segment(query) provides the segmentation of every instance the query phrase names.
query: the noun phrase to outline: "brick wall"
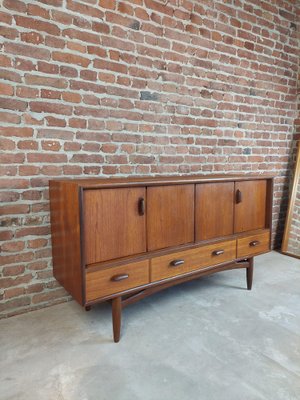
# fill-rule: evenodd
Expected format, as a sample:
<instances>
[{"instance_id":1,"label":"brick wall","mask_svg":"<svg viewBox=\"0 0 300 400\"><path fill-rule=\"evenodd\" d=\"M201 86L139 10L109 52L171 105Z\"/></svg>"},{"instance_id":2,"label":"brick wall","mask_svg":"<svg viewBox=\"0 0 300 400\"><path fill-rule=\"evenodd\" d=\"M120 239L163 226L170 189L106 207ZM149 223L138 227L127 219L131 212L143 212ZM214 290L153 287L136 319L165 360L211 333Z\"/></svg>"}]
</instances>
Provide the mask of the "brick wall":
<instances>
[{"instance_id":1,"label":"brick wall","mask_svg":"<svg viewBox=\"0 0 300 400\"><path fill-rule=\"evenodd\" d=\"M126 1L104 0L42 0L36 1L2 0L0 13L1 27L0 79L1 163L1 232L0 315L6 316L64 301L69 298L52 277L48 192L48 179L54 177L171 174L191 174L217 172L268 172L276 174L274 217L274 228L280 241L286 206L287 177L295 119L297 115L296 92L300 14L295 1L226 0L220 1L202 0L136 0Z\"/></svg>"}]
</instances>

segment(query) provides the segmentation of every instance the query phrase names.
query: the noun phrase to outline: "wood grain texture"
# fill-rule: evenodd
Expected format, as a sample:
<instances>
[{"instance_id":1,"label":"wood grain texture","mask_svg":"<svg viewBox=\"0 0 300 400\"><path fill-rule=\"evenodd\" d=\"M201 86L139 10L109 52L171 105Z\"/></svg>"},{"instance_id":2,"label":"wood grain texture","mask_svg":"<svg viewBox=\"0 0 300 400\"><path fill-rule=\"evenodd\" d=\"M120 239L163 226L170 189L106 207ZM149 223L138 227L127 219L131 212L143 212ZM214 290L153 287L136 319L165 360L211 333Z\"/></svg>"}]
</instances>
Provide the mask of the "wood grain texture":
<instances>
[{"instance_id":1,"label":"wood grain texture","mask_svg":"<svg viewBox=\"0 0 300 400\"><path fill-rule=\"evenodd\" d=\"M262 229L266 227L266 209L267 187L267 180L252 180L254 181L236 182L235 185L235 192L240 191L242 200L241 202L235 205L234 230L235 233L258 229Z\"/></svg>"},{"instance_id":2,"label":"wood grain texture","mask_svg":"<svg viewBox=\"0 0 300 400\"><path fill-rule=\"evenodd\" d=\"M254 266L254 262L253 258L250 258L249 261L249 265L246 269L246 276L247 286L247 290L251 290L252 289L253 277Z\"/></svg>"},{"instance_id":3,"label":"wood grain texture","mask_svg":"<svg viewBox=\"0 0 300 400\"><path fill-rule=\"evenodd\" d=\"M150 260L150 274L152 282L183 274L194 270L223 263L229 261L236 259L236 241L234 240L227 241L221 242L216 244L208 245L185 251L154 258ZM171 265L176 261L184 261L184 263L178 266ZM218 251L223 251L223 253L219 255L213 254Z\"/></svg>"},{"instance_id":4,"label":"wood grain texture","mask_svg":"<svg viewBox=\"0 0 300 400\"><path fill-rule=\"evenodd\" d=\"M162 248L193 242L194 240L194 185L177 185L175 186L164 186L152 187L147 189L147 229L148 251L156 250Z\"/></svg>"},{"instance_id":5,"label":"wood grain texture","mask_svg":"<svg viewBox=\"0 0 300 400\"><path fill-rule=\"evenodd\" d=\"M114 189L84 190L83 213L84 237L85 259L86 264L90 264L103 261L145 252L146 250L146 240L145 215L141 216L139 213L139 199L145 198L146 192L145 188L118 188Z\"/></svg>"},{"instance_id":6,"label":"wood grain texture","mask_svg":"<svg viewBox=\"0 0 300 400\"><path fill-rule=\"evenodd\" d=\"M50 182L49 188L50 200L51 234L52 242L53 268L53 275L63 287L81 304L83 304L83 285L81 260L80 225L80 215L79 194L77 185L63 182Z\"/></svg>"},{"instance_id":7,"label":"wood grain texture","mask_svg":"<svg viewBox=\"0 0 300 400\"><path fill-rule=\"evenodd\" d=\"M113 268L104 269L93 272L86 271L86 298L88 302L102 297L121 292L125 290L140 286L149 283L149 261L147 260ZM128 275L128 278L123 280L114 280L114 277L122 276L123 275Z\"/></svg>"},{"instance_id":8,"label":"wood grain texture","mask_svg":"<svg viewBox=\"0 0 300 400\"><path fill-rule=\"evenodd\" d=\"M234 200L234 182L230 182L226 183L211 183L197 184L196 187L195 214L195 231L196 241L206 240L233 234L233 222Z\"/></svg>"},{"instance_id":9,"label":"wood grain texture","mask_svg":"<svg viewBox=\"0 0 300 400\"><path fill-rule=\"evenodd\" d=\"M184 184L212 182L240 181L268 179L274 176L270 174L263 174L259 175L252 173L248 173L246 174L218 174L196 175L168 176L153 177L141 176L118 178L80 178L69 180L69 181L74 183L83 188L106 188L115 187L113 188L122 187L147 186L173 185ZM58 179L55 181L61 181L66 182L66 179Z\"/></svg>"},{"instance_id":10,"label":"wood grain texture","mask_svg":"<svg viewBox=\"0 0 300 400\"><path fill-rule=\"evenodd\" d=\"M249 236L238 239L237 240L237 258L252 256L256 254L259 254L267 252L270 250L270 231L265 229L262 233ZM254 246L250 244L254 242L258 242L258 244Z\"/></svg>"},{"instance_id":11,"label":"wood grain texture","mask_svg":"<svg viewBox=\"0 0 300 400\"><path fill-rule=\"evenodd\" d=\"M113 299L112 300L112 317L113 327L113 331L114 343L118 343L120 339L121 328L122 312L122 301L121 297L117 297Z\"/></svg>"}]
</instances>

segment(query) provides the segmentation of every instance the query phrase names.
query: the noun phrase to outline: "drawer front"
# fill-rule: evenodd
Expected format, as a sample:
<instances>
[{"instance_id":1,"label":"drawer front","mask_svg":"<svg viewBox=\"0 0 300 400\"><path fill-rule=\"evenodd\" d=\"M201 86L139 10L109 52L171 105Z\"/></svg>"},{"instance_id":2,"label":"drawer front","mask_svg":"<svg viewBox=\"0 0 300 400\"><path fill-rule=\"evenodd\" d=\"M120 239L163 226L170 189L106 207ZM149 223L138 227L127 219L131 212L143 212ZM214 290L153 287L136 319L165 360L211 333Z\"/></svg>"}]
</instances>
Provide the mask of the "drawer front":
<instances>
[{"instance_id":1,"label":"drawer front","mask_svg":"<svg viewBox=\"0 0 300 400\"><path fill-rule=\"evenodd\" d=\"M237 256L238 258L255 255L260 253L267 252L270 250L270 234L269 230L259 234L248 236L243 238L237 239Z\"/></svg>"},{"instance_id":2,"label":"drawer front","mask_svg":"<svg viewBox=\"0 0 300 400\"><path fill-rule=\"evenodd\" d=\"M186 273L195 270L219 264L236 259L236 240L231 240L200 247L198 248L170 254L164 256L153 258L151 261L151 280L152 282L168 278Z\"/></svg>"},{"instance_id":3,"label":"drawer front","mask_svg":"<svg viewBox=\"0 0 300 400\"><path fill-rule=\"evenodd\" d=\"M149 283L149 261L147 260L142 261L111 268L86 273L86 300L90 301L136 287Z\"/></svg>"}]
</instances>

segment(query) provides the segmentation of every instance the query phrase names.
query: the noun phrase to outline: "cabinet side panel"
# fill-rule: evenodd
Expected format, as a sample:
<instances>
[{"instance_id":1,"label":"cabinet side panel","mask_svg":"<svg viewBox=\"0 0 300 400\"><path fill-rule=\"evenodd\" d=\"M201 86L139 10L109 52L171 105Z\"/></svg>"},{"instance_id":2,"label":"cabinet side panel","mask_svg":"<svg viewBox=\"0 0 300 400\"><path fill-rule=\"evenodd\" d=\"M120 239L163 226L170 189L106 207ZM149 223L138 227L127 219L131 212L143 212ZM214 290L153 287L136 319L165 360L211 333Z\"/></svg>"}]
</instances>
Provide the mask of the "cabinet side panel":
<instances>
[{"instance_id":1,"label":"cabinet side panel","mask_svg":"<svg viewBox=\"0 0 300 400\"><path fill-rule=\"evenodd\" d=\"M82 291L83 283L82 279L80 241L80 212L78 187L76 184L52 181L50 181L50 200L51 222L52 247L53 263L53 272L55 277L62 286L81 304L83 304L83 296Z\"/></svg>"}]
</instances>

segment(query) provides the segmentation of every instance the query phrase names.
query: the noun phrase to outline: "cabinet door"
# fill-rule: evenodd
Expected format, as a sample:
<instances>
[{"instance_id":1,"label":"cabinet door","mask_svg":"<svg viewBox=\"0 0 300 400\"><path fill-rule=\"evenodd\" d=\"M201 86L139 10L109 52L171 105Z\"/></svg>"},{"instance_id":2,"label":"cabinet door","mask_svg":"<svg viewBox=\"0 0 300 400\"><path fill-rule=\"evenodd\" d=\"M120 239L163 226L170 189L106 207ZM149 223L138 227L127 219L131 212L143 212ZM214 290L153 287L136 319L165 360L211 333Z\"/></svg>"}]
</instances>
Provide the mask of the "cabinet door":
<instances>
[{"instance_id":1,"label":"cabinet door","mask_svg":"<svg viewBox=\"0 0 300 400\"><path fill-rule=\"evenodd\" d=\"M143 204L146 192L145 188L117 188L115 189L84 190L83 203L84 248L85 258L85 263L89 264L144 252L146 251L145 224L145 216L143 210Z\"/></svg>"},{"instance_id":2,"label":"cabinet door","mask_svg":"<svg viewBox=\"0 0 300 400\"><path fill-rule=\"evenodd\" d=\"M228 182L224 183L214 183L196 184L195 222L196 241L206 240L214 238L221 237L233 234L233 222L234 200L234 182Z\"/></svg>"},{"instance_id":3,"label":"cabinet door","mask_svg":"<svg viewBox=\"0 0 300 400\"><path fill-rule=\"evenodd\" d=\"M192 242L194 241L194 184L188 184L186 185L163 186L157 187L149 187L147 190L147 227L148 249L149 251Z\"/></svg>"},{"instance_id":4,"label":"cabinet door","mask_svg":"<svg viewBox=\"0 0 300 400\"><path fill-rule=\"evenodd\" d=\"M254 181L235 182L235 227L234 229L235 233L259 229L265 228L266 222L266 204L267 184L267 180L260 180Z\"/></svg>"}]
</instances>

